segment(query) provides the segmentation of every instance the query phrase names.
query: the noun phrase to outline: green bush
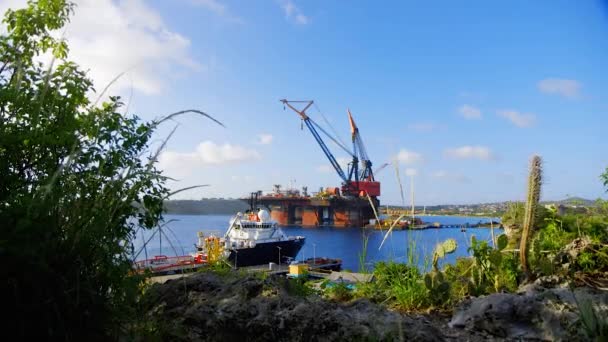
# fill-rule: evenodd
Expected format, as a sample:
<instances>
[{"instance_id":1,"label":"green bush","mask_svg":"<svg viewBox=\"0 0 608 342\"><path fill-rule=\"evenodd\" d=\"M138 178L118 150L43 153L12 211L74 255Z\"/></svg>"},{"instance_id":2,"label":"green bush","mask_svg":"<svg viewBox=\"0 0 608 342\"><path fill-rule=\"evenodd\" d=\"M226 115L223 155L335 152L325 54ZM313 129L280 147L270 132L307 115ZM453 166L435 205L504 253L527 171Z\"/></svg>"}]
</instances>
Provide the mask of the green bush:
<instances>
[{"instance_id":1,"label":"green bush","mask_svg":"<svg viewBox=\"0 0 608 342\"><path fill-rule=\"evenodd\" d=\"M343 302L351 300L354 296L353 291L348 287L346 283L340 282L331 283L325 284L324 289L324 294L330 299L338 301Z\"/></svg>"},{"instance_id":2,"label":"green bush","mask_svg":"<svg viewBox=\"0 0 608 342\"><path fill-rule=\"evenodd\" d=\"M395 308L406 311L417 311L425 309L431 306L431 301L429 297L429 292L421 278L420 280L397 284L392 287L392 295L394 298L395 304Z\"/></svg>"},{"instance_id":3,"label":"green bush","mask_svg":"<svg viewBox=\"0 0 608 342\"><path fill-rule=\"evenodd\" d=\"M454 264L449 264L444 267L444 273L446 278L450 283L450 303L456 303L470 294L470 286L471 270L473 266L473 259L469 257L458 257Z\"/></svg>"},{"instance_id":4,"label":"green bush","mask_svg":"<svg viewBox=\"0 0 608 342\"><path fill-rule=\"evenodd\" d=\"M579 320L581 335L585 335L590 341L608 341L608 321L596 306L589 300L583 300L579 302L575 295L574 297L579 311Z\"/></svg>"},{"instance_id":5,"label":"green bush","mask_svg":"<svg viewBox=\"0 0 608 342\"><path fill-rule=\"evenodd\" d=\"M233 272L233 271L232 267L228 264L220 261L221 262L216 262L208 265L199 269L200 272L210 272L215 274L219 276L226 276L231 273ZM266 273L264 272L259 272L262 273Z\"/></svg>"},{"instance_id":6,"label":"green bush","mask_svg":"<svg viewBox=\"0 0 608 342\"><path fill-rule=\"evenodd\" d=\"M139 317L137 311L144 278L131 274L130 242L139 228L152 229L161 219L163 201L171 194L164 184L166 179L155 167L158 152L149 151L150 138L160 121L142 122L138 117L121 113L122 103L118 97L110 97L108 101L99 105L90 102L87 95L94 92L91 81L77 65L67 60L68 48L66 42L54 39L50 31L59 32L68 20L73 6L64 0L29 1L25 9L7 11L4 21L7 31L0 35L0 197L0 280L0 297L4 311L9 313L4 333L16 339L45 336L45 340L107 340L126 336ZM53 69L36 62L36 57L48 52L54 56Z\"/></svg>"},{"instance_id":7,"label":"green bush","mask_svg":"<svg viewBox=\"0 0 608 342\"><path fill-rule=\"evenodd\" d=\"M506 235L500 235L497 239L497 244L496 248L491 247L487 241L477 240L474 235L471 238L471 244L468 249L473 255L473 261L470 272L470 293L473 295L480 295L499 291L503 286L500 282L500 278L499 274L502 266L503 258L502 252L508 244Z\"/></svg>"},{"instance_id":8,"label":"green bush","mask_svg":"<svg viewBox=\"0 0 608 342\"><path fill-rule=\"evenodd\" d=\"M365 297L377 302L385 303L398 309L403 310L418 310L426 308L430 305L428 292L424 284L423 276L417 267L406 264L391 262L377 262L374 272L374 281L370 283L358 285L355 295Z\"/></svg>"},{"instance_id":9,"label":"green bush","mask_svg":"<svg viewBox=\"0 0 608 342\"><path fill-rule=\"evenodd\" d=\"M535 235L532 240L531 264L536 273L541 276L559 273L566 275L566 270L561 269L560 260L554 259L564 247L577 238L587 236L596 245L594 249L582 252L578 257L575 264L577 270L589 272L608 268L608 250L601 246L608 242L608 219L605 215L593 214L568 214L561 216L557 214L555 210L550 210L545 220L544 225Z\"/></svg>"},{"instance_id":10,"label":"green bush","mask_svg":"<svg viewBox=\"0 0 608 342\"><path fill-rule=\"evenodd\" d=\"M295 278L287 278L283 280L284 287L290 295L295 296L301 297L305 297L316 293L316 292L311 285L305 278L301 277Z\"/></svg>"}]
</instances>

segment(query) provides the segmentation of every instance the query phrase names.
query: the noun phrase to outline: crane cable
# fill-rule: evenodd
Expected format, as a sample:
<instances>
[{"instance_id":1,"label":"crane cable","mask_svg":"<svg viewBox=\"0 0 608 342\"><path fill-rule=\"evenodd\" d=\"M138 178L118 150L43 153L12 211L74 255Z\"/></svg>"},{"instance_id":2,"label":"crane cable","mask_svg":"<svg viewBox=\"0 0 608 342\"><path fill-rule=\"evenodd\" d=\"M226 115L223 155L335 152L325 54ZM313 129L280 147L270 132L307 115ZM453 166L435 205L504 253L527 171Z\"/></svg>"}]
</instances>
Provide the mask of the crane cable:
<instances>
[{"instance_id":1,"label":"crane cable","mask_svg":"<svg viewBox=\"0 0 608 342\"><path fill-rule=\"evenodd\" d=\"M314 121L313 120L309 118L308 120L317 128L323 133L330 139L338 146L344 150L345 152L351 156L355 156L353 152L351 151L338 141L324 129Z\"/></svg>"},{"instance_id":2,"label":"crane cable","mask_svg":"<svg viewBox=\"0 0 608 342\"><path fill-rule=\"evenodd\" d=\"M340 147L344 148L346 145L339 135L335 129L330 123L326 117L320 110L317 104L315 103L313 103L314 106L317 111L320 114L324 121L328 126L336 137L339 142L340 142L342 146Z\"/></svg>"}]
</instances>

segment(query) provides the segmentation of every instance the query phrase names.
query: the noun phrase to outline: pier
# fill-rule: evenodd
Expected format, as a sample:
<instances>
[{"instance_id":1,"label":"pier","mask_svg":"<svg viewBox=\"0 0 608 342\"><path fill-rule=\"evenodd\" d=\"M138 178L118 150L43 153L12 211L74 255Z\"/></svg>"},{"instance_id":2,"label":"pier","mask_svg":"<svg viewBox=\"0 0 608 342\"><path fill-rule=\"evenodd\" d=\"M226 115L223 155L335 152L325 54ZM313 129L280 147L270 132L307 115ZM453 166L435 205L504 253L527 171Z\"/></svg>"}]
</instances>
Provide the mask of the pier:
<instances>
[{"instance_id":1,"label":"pier","mask_svg":"<svg viewBox=\"0 0 608 342\"><path fill-rule=\"evenodd\" d=\"M474 224L466 223L462 224L452 223L448 223L444 224L436 222L437 223L428 223L418 224L411 226L407 224L399 224L395 225L394 230L412 230L435 229L439 229L454 228L458 229L477 228L495 228L499 229L502 228L502 223L493 221L494 222L482 222ZM391 228L392 222L388 221L390 223L386 223L379 225L367 225L366 228L372 228L382 230Z\"/></svg>"}]
</instances>

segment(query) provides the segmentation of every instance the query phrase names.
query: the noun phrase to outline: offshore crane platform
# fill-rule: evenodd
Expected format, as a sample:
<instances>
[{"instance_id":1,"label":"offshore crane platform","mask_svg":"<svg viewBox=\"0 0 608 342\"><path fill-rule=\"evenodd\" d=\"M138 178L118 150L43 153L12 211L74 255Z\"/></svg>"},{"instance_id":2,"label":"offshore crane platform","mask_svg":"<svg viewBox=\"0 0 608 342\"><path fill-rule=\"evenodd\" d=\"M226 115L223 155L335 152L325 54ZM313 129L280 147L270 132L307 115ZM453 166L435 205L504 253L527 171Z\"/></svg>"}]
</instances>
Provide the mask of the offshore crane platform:
<instances>
[{"instance_id":1,"label":"offshore crane platform","mask_svg":"<svg viewBox=\"0 0 608 342\"><path fill-rule=\"evenodd\" d=\"M368 156L359 131L349 110L347 110L351 130L352 150L348 148L309 117L306 112L314 103L314 101L291 101L282 99L283 105L297 113L302 121L307 127L342 181L340 187L329 187L321 190L315 194L309 195L307 189L281 191L277 184L273 192L258 196L259 204L270 209L272 219L283 225L296 224L307 226L329 225L342 227L363 226L376 216L376 209L379 205L380 187L380 182L375 180L371 161ZM322 138L319 132L323 134L349 155L352 159L344 171ZM383 168L389 164L383 164L376 172ZM297 106L304 108L298 110Z\"/></svg>"}]
</instances>

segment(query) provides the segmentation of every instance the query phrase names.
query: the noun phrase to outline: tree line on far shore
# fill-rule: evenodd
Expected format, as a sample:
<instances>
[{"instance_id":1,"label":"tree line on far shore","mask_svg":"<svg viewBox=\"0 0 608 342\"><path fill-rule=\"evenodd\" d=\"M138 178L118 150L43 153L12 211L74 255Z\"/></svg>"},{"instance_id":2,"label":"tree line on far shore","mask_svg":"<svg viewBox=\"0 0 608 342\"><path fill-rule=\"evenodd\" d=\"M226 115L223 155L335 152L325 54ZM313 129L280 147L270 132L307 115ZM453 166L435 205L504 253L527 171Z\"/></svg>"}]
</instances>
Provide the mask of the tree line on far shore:
<instances>
[{"instance_id":1,"label":"tree line on far shore","mask_svg":"<svg viewBox=\"0 0 608 342\"><path fill-rule=\"evenodd\" d=\"M249 208L246 201L235 199L202 199L200 200L170 200L164 202L164 207L165 213L170 214L195 215L232 215L240 211L242 212Z\"/></svg>"}]
</instances>

